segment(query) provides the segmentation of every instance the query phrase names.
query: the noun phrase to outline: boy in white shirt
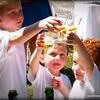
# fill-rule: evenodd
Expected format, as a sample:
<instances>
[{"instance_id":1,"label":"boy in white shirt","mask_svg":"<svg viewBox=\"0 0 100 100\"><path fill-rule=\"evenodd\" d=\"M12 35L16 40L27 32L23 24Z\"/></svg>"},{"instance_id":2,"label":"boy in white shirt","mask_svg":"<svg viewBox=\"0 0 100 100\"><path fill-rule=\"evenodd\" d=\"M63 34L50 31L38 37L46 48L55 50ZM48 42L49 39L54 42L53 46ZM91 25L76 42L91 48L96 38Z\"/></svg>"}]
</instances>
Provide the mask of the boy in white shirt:
<instances>
[{"instance_id":1,"label":"boy in white shirt","mask_svg":"<svg viewBox=\"0 0 100 100\"><path fill-rule=\"evenodd\" d=\"M59 18L51 17L49 17L45 19L35 23L27 27L21 28L23 20L22 8L21 7L20 0L0 0L0 98L8 98L8 92L13 89L17 90L18 96L18 98L23 98L25 99L27 97L26 92L26 67L25 56L24 47L24 43L35 35L39 33L40 31L44 29L48 29L52 31L57 31L57 28L53 26L55 25L53 24L61 25Z\"/></svg>"},{"instance_id":2,"label":"boy in white shirt","mask_svg":"<svg viewBox=\"0 0 100 100\"><path fill-rule=\"evenodd\" d=\"M32 55L30 62L30 69L28 73L28 78L31 83L32 83L33 89L33 98L36 99L44 99L46 98L45 93L45 89L48 87L52 87L54 91L54 99L59 99L64 100L62 99L67 98L71 87L71 84L68 77L65 75L60 73L60 70L63 68L67 58L68 52L68 48L66 44L64 43L54 42L54 43L47 51L45 55L44 60L45 67L44 67L41 65L39 63L42 53L42 51L44 47L44 34L40 34L37 39L36 44L36 48L33 54Z\"/></svg>"},{"instance_id":3,"label":"boy in white shirt","mask_svg":"<svg viewBox=\"0 0 100 100\"><path fill-rule=\"evenodd\" d=\"M86 46L88 47L86 50L86 48L82 42L79 38L75 33L69 33L69 35L68 33L66 37L67 39L67 43L69 43L73 45L75 49L73 57L74 61L73 68L76 80L77 81L75 81L69 96L70 99L76 99L74 98L79 99L92 98L96 98L98 99L100 95L100 84L99 86L100 80L100 73L97 67L97 66L93 60L94 59L96 58L93 58L92 60L92 58L88 52L87 49L89 48L89 44ZM100 46L98 41L98 44L97 44L99 48L98 48L98 52L94 52L99 54L98 55L99 57ZM90 45L94 47L94 44L93 43ZM93 41L88 42L90 43ZM97 49L97 48L95 49L96 51ZM77 90L77 94L76 92Z\"/></svg>"}]
</instances>

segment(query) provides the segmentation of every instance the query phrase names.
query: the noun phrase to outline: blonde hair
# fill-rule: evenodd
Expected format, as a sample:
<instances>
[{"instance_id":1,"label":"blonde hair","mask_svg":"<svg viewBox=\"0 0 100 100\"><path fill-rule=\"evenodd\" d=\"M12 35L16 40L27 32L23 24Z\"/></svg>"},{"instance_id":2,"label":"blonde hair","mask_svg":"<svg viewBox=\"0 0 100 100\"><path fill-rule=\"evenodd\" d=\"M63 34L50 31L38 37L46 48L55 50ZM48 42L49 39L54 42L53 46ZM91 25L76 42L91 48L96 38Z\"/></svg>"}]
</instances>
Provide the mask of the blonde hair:
<instances>
[{"instance_id":1,"label":"blonde hair","mask_svg":"<svg viewBox=\"0 0 100 100\"><path fill-rule=\"evenodd\" d=\"M0 0L0 14L1 16L5 8L6 10L6 7L5 6L10 4L13 3L18 3L16 2L21 3L20 0Z\"/></svg>"},{"instance_id":2,"label":"blonde hair","mask_svg":"<svg viewBox=\"0 0 100 100\"><path fill-rule=\"evenodd\" d=\"M0 0L0 7L7 4L12 3L19 2L21 0Z\"/></svg>"},{"instance_id":3,"label":"blonde hair","mask_svg":"<svg viewBox=\"0 0 100 100\"><path fill-rule=\"evenodd\" d=\"M49 47L48 48L47 50L43 50L42 55L40 61L43 66L45 65L45 58L47 54L48 51L53 47L53 48L57 48L59 46L60 47L64 47L66 49L66 53L68 57L69 49L69 48L67 44L62 43L58 42L54 42L56 43L52 43L54 44Z\"/></svg>"},{"instance_id":4,"label":"blonde hair","mask_svg":"<svg viewBox=\"0 0 100 100\"><path fill-rule=\"evenodd\" d=\"M51 45L47 47L49 48L46 48L45 53L46 54L50 48L54 47L55 48L59 46L59 47L62 46L64 47L64 45L67 52L67 56L68 55L69 49L68 45L62 42L56 41L58 42L55 42Z\"/></svg>"},{"instance_id":5,"label":"blonde hair","mask_svg":"<svg viewBox=\"0 0 100 100\"><path fill-rule=\"evenodd\" d=\"M55 48L59 46L59 47L62 46L64 47L64 45L67 52L67 56L68 55L69 49L67 44L61 43L54 43L53 46Z\"/></svg>"}]
</instances>

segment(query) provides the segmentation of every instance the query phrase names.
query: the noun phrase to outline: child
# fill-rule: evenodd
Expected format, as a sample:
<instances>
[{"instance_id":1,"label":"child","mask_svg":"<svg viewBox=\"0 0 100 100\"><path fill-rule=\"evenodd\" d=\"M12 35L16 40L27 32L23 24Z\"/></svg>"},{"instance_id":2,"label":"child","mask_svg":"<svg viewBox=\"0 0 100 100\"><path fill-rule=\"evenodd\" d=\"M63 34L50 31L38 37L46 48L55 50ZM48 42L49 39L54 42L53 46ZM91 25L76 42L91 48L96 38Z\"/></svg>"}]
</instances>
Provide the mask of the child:
<instances>
[{"instance_id":1,"label":"child","mask_svg":"<svg viewBox=\"0 0 100 100\"><path fill-rule=\"evenodd\" d=\"M73 57L73 61L74 61L72 69L74 73L75 79L76 79L74 83L70 93L69 98L76 99L84 99L88 96L86 95L90 95L92 93L93 89L93 88L90 83L88 78L85 72L83 64L83 60L82 62L81 59L78 54L77 51L74 51Z\"/></svg>"},{"instance_id":2,"label":"child","mask_svg":"<svg viewBox=\"0 0 100 100\"><path fill-rule=\"evenodd\" d=\"M53 24L61 25L61 20L60 22L59 18L51 17L45 18L45 19L35 23L27 27L21 28L23 20L22 8L21 7L20 0L0 0L0 98L8 98L9 89L10 90L14 89L17 90L18 96L18 98L26 98L26 69L25 56L24 47L24 43L35 35L39 32L44 29L48 29L52 31L57 31L57 28L53 26L55 25Z\"/></svg>"},{"instance_id":3,"label":"child","mask_svg":"<svg viewBox=\"0 0 100 100\"><path fill-rule=\"evenodd\" d=\"M32 83L33 89L33 98L38 99L45 99L45 89L48 87L53 87L54 93L54 98L57 99L63 99L68 97L69 91L71 87L71 84L68 77L60 73L60 71L64 66L68 53L68 49L67 45L63 43L55 42L54 43L47 51L44 57L45 67L44 67L41 65L39 63L42 53L43 47L44 47L44 43L43 38L44 40L44 34L40 34L37 39L36 44L36 48L30 60L30 69L28 73L28 78L31 83Z\"/></svg>"},{"instance_id":4,"label":"child","mask_svg":"<svg viewBox=\"0 0 100 100\"><path fill-rule=\"evenodd\" d=\"M67 42L73 45L74 45L75 49L74 56L73 54L74 58L75 63L73 67L75 72L75 69L77 69L77 73L75 75L80 77L75 77L77 78L74 84L70 93L69 98L75 98L73 99L77 98L78 99L94 97L95 99L97 96L97 99L99 94L100 96L100 84L99 86L100 80L100 72L99 72L97 67L92 58L88 52L84 45L77 35L73 33L69 33L71 34L67 34L66 39L67 37ZM82 83L84 84L80 84L80 82ZM77 90L78 94L76 92ZM83 79L81 78L84 77Z\"/></svg>"}]
</instances>

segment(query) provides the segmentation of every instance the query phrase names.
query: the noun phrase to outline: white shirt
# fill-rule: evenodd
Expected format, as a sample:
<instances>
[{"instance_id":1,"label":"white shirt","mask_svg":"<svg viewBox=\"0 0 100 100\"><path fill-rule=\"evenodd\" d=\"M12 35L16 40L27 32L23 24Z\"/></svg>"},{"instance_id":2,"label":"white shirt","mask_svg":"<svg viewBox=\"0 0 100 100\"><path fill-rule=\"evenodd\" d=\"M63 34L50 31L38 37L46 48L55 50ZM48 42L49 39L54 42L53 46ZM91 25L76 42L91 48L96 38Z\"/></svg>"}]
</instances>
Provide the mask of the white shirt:
<instances>
[{"instance_id":1,"label":"white shirt","mask_svg":"<svg viewBox=\"0 0 100 100\"><path fill-rule=\"evenodd\" d=\"M45 98L45 88L47 87L51 87L51 79L52 79L50 74L48 73L47 68L44 67L40 65L39 66L38 72L35 79L34 78L32 75L31 71L29 71L28 76L29 81L32 83L33 89L33 98L41 99ZM71 88L71 84L68 77L65 75L61 74L59 78L60 78L69 89ZM54 90L54 98L59 99L64 99L64 97L58 90Z\"/></svg>"},{"instance_id":2,"label":"white shirt","mask_svg":"<svg viewBox=\"0 0 100 100\"><path fill-rule=\"evenodd\" d=\"M88 96L89 97L91 97L100 98L100 72L95 64L94 63L94 68L92 77L91 82L92 85L94 89L94 93L93 94Z\"/></svg>"},{"instance_id":3,"label":"white shirt","mask_svg":"<svg viewBox=\"0 0 100 100\"><path fill-rule=\"evenodd\" d=\"M90 80L85 76L84 80L85 82L84 83L86 84L80 85L80 81L79 80L75 80L75 81L71 90L69 97L69 99L82 99L89 98L87 99L95 97L93 98L95 98L99 96L100 98L100 72L98 70L96 65L94 63L93 75L91 80Z\"/></svg>"},{"instance_id":4,"label":"white shirt","mask_svg":"<svg viewBox=\"0 0 100 100\"><path fill-rule=\"evenodd\" d=\"M23 44L19 44L14 46L8 50L8 44L10 35L13 35L14 33L14 32L12 33L5 31L0 30L0 98L8 98L8 94L9 90L14 89L16 89L18 94L18 98L26 98L26 71L25 56L24 46ZM24 29L21 29L20 32L23 32Z\"/></svg>"}]
</instances>

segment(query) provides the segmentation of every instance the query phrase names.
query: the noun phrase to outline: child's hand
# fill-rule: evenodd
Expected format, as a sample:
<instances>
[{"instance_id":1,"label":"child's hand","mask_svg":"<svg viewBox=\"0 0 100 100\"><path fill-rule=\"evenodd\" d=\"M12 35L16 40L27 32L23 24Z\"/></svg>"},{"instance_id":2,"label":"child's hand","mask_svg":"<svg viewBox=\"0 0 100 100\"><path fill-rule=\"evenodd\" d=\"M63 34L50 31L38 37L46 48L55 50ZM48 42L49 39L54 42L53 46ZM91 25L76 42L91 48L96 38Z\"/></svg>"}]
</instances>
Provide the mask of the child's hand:
<instances>
[{"instance_id":1,"label":"child's hand","mask_svg":"<svg viewBox=\"0 0 100 100\"><path fill-rule=\"evenodd\" d=\"M73 46L78 44L81 40L79 38L76 33L70 32L72 33L66 33L64 36L64 37L66 41L69 45L73 45Z\"/></svg>"},{"instance_id":2,"label":"child's hand","mask_svg":"<svg viewBox=\"0 0 100 100\"><path fill-rule=\"evenodd\" d=\"M60 87L60 80L59 80L54 77L53 77L52 81L52 85L54 89L59 89Z\"/></svg>"},{"instance_id":3,"label":"child's hand","mask_svg":"<svg viewBox=\"0 0 100 100\"><path fill-rule=\"evenodd\" d=\"M62 89L62 85L64 85L64 84L61 80L54 77L53 77L52 81L52 85L54 89L58 89L60 91Z\"/></svg>"},{"instance_id":4,"label":"child's hand","mask_svg":"<svg viewBox=\"0 0 100 100\"><path fill-rule=\"evenodd\" d=\"M54 77L53 76L52 83L53 88L58 90L62 93L65 98L67 98L69 93L69 88L63 83L64 82L59 79L57 79Z\"/></svg>"},{"instance_id":5,"label":"child's hand","mask_svg":"<svg viewBox=\"0 0 100 100\"><path fill-rule=\"evenodd\" d=\"M48 17L44 19L39 22L39 27L42 28L47 29L52 32L56 32L60 31L60 28L57 26L61 26L62 24L61 18L51 16L49 17Z\"/></svg>"},{"instance_id":6,"label":"child's hand","mask_svg":"<svg viewBox=\"0 0 100 100\"><path fill-rule=\"evenodd\" d=\"M36 47L42 49L44 46L44 34L42 33L40 34L38 34L36 42Z\"/></svg>"}]
</instances>

